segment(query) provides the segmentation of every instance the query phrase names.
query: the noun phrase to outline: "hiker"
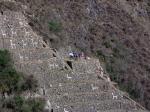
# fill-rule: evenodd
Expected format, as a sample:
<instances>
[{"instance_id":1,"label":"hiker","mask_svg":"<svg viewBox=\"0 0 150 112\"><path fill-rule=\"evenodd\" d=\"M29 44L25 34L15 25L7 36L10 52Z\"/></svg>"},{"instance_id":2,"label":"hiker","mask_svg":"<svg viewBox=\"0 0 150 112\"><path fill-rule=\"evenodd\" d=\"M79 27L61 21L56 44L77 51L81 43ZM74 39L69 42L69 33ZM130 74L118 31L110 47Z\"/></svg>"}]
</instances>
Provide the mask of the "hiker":
<instances>
[{"instance_id":1,"label":"hiker","mask_svg":"<svg viewBox=\"0 0 150 112\"><path fill-rule=\"evenodd\" d=\"M78 57L81 58L81 53L80 54L79 52Z\"/></svg>"},{"instance_id":2,"label":"hiker","mask_svg":"<svg viewBox=\"0 0 150 112\"><path fill-rule=\"evenodd\" d=\"M70 52L69 55L70 58L73 59L78 59L80 56L81 55L75 52Z\"/></svg>"},{"instance_id":3,"label":"hiker","mask_svg":"<svg viewBox=\"0 0 150 112\"><path fill-rule=\"evenodd\" d=\"M70 52L69 55L70 58L73 58L74 56L73 52Z\"/></svg>"},{"instance_id":4,"label":"hiker","mask_svg":"<svg viewBox=\"0 0 150 112\"><path fill-rule=\"evenodd\" d=\"M88 57L86 58L89 60L92 58Z\"/></svg>"},{"instance_id":5,"label":"hiker","mask_svg":"<svg viewBox=\"0 0 150 112\"><path fill-rule=\"evenodd\" d=\"M73 52L75 60L79 59L78 58L78 53L74 52L74 54Z\"/></svg>"},{"instance_id":6,"label":"hiker","mask_svg":"<svg viewBox=\"0 0 150 112\"><path fill-rule=\"evenodd\" d=\"M80 57L84 59L85 59L85 56L83 52L82 52Z\"/></svg>"},{"instance_id":7,"label":"hiker","mask_svg":"<svg viewBox=\"0 0 150 112\"><path fill-rule=\"evenodd\" d=\"M78 58L79 57L78 53L74 53L76 52L73 53L75 58Z\"/></svg>"}]
</instances>

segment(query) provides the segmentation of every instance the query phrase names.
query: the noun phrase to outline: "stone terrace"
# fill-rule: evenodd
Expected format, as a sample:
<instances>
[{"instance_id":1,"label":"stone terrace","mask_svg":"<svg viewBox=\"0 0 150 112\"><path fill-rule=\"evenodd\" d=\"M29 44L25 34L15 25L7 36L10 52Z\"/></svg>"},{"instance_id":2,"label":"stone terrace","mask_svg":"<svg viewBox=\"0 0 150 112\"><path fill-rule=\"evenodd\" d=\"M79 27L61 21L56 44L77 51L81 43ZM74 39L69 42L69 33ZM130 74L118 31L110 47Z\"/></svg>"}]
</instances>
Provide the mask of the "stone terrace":
<instances>
[{"instance_id":1,"label":"stone terrace","mask_svg":"<svg viewBox=\"0 0 150 112\"><path fill-rule=\"evenodd\" d=\"M41 37L34 33L28 23L25 17L21 13L8 11L0 15L0 49L7 49L11 52L14 62L15 66L18 70L27 74L28 75L34 75L37 80L38 80L39 88L36 93L39 97L43 97L50 102L49 107L49 112L147 112L133 101L125 96L122 92L114 88L111 83L108 77L105 80L103 71L98 60L96 59L91 59L87 60L83 59L77 60L72 60L67 59L67 54L61 55L60 57L61 51L60 53L46 46ZM69 67L66 62L66 60L69 60L73 67ZM101 71L96 71L101 68Z\"/></svg>"}]
</instances>

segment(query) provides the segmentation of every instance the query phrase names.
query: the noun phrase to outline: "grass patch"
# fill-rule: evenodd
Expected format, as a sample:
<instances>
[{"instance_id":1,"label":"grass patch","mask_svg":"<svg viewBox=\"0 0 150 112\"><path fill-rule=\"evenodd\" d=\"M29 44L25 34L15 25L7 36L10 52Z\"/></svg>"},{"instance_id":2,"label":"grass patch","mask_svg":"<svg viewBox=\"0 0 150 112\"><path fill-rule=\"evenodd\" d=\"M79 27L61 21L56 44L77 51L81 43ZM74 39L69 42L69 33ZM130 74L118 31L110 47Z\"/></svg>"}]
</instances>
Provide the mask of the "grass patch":
<instances>
[{"instance_id":1,"label":"grass patch","mask_svg":"<svg viewBox=\"0 0 150 112\"><path fill-rule=\"evenodd\" d=\"M50 21L49 24L49 30L55 32L60 32L62 29L62 24L60 22L54 21Z\"/></svg>"}]
</instances>

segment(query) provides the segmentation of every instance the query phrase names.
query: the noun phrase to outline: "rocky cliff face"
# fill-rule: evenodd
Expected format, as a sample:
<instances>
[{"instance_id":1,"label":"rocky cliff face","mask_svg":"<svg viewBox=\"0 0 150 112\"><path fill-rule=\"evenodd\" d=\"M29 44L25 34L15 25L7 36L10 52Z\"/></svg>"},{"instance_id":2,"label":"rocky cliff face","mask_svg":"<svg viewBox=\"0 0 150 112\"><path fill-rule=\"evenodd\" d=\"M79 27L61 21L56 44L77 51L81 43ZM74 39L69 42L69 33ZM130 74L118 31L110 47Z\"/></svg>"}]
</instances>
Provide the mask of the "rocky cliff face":
<instances>
[{"instance_id":1,"label":"rocky cliff face","mask_svg":"<svg viewBox=\"0 0 150 112\"><path fill-rule=\"evenodd\" d=\"M150 45L150 1L146 0L14 0L14 3L10 3L2 2L0 4L1 14L5 10L18 10L23 12L28 19L28 24L32 27L34 31L41 35L47 43L50 43L50 46L58 49L63 46L69 45L76 48L86 52L87 54L95 56L95 54L99 54L100 60L101 56L106 66L106 70L114 81L118 82L121 87L129 92L133 95L136 100L149 109L150 109ZM49 22L54 21L61 23L61 30L58 32L51 31L49 28Z\"/></svg>"}]
</instances>

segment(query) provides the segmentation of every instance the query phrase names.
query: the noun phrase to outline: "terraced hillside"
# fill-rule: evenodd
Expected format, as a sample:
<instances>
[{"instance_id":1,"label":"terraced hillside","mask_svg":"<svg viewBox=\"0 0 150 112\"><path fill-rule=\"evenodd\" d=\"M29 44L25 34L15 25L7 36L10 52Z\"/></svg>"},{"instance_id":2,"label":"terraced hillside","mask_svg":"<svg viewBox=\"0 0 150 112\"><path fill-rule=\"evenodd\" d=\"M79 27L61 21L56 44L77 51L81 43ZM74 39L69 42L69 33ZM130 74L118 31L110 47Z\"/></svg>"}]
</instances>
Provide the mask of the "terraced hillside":
<instances>
[{"instance_id":1,"label":"terraced hillside","mask_svg":"<svg viewBox=\"0 0 150 112\"><path fill-rule=\"evenodd\" d=\"M133 98L138 102L150 110L150 60L150 36L149 32L150 28L150 0L29 0L0 0L3 1L17 1L13 3L4 2L0 4L0 9L2 12L6 10L22 11L27 18L29 24L33 30L42 36L47 43L54 48L60 49L63 46L68 46L68 45L81 50L92 56L99 55L98 57L104 61L106 67L105 67L111 78L113 80L119 84L123 90L128 91ZM52 22L60 23L60 27L57 29L62 29L58 32L55 32L49 28L49 23L54 23Z\"/></svg>"},{"instance_id":2,"label":"terraced hillside","mask_svg":"<svg viewBox=\"0 0 150 112\"><path fill-rule=\"evenodd\" d=\"M147 112L144 108L132 100L124 93L114 88L108 76L103 71L98 59L94 59L92 58L87 60L83 59L75 60L70 60L67 55L68 50L63 55L59 55L62 53L51 48L45 43L41 37L34 33L32 29L29 25L25 17L21 12L9 11L5 11L0 14L0 49L7 49L11 52L14 62L16 69L20 71L30 75L34 75L38 81L39 89L34 93L25 93L24 96L29 98L32 97L42 97L46 99L48 104L47 109L51 112ZM67 65L66 60L70 62L72 66Z\"/></svg>"}]
</instances>

